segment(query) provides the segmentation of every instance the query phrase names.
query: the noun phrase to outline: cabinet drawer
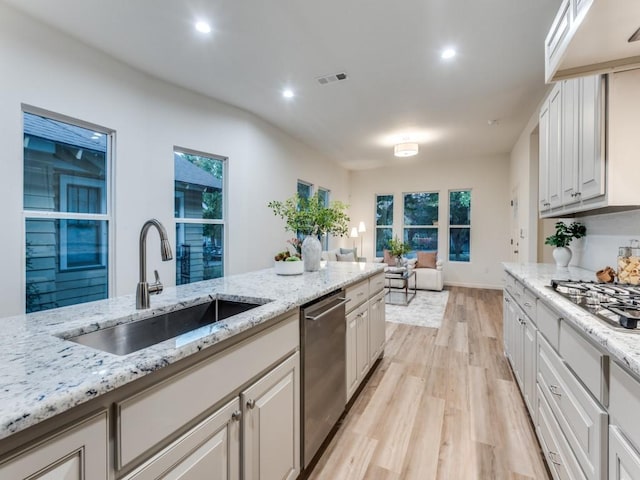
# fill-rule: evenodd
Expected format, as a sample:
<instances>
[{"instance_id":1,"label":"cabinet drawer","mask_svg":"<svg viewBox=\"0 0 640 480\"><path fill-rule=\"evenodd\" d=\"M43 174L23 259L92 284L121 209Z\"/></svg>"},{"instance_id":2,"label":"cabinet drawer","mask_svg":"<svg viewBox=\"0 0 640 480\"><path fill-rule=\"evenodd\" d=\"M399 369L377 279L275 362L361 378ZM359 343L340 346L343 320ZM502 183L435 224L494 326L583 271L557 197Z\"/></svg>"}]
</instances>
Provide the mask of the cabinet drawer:
<instances>
[{"instance_id":1,"label":"cabinet drawer","mask_svg":"<svg viewBox=\"0 0 640 480\"><path fill-rule=\"evenodd\" d=\"M352 310L361 304L368 299L369 293L369 283L367 279L355 285L347 287L346 292L346 297L348 301L346 305L346 311L348 312Z\"/></svg>"},{"instance_id":2,"label":"cabinet drawer","mask_svg":"<svg viewBox=\"0 0 640 480\"><path fill-rule=\"evenodd\" d=\"M240 403L237 397L149 460L130 474L126 476L124 480L155 480L161 478L183 478L176 475L205 464L210 467L212 463L223 470L226 478L237 478L239 469L239 443L240 433L239 422ZM228 456L228 461L219 461Z\"/></svg>"},{"instance_id":3,"label":"cabinet drawer","mask_svg":"<svg viewBox=\"0 0 640 480\"><path fill-rule=\"evenodd\" d=\"M536 430L541 444L542 450L550 470L554 478L558 480L571 480L586 479L582 471L565 438L559 429L552 412L540 389L538 387L537 404L537 417Z\"/></svg>"},{"instance_id":4,"label":"cabinet drawer","mask_svg":"<svg viewBox=\"0 0 640 480\"><path fill-rule=\"evenodd\" d=\"M636 450L628 443L620 428L612 425L609 428L609 480L623 480L636 479L640 478L640 456Z\"/></svg>"},{"instance_id":5,"label":"cabinet drawer","mask_svg":"<svg viewBox=\"0 0 640 480\"><path fill-rule=\"evenodd\" d=\"M560 321L560 334L559 351L560 355L592 394L597 399L604 405L608 405L608 383L609 357L601 352L587 340L583 337L565 321Z\"/></svg>"},{"instance_id":6,"label":"cabinet drawer","mask_svg":"<svg viewBox=\"0 0 640 480\"><path fill-rule=\"evenodd\" d=\"M524 292L520 306L530 319L537 323L537 297L529 290L525 288Z\"/></svg>"},{"instance_id":7,"label":"cabinet drawer","mask_svg":"<svg viewBox=\"0 0 640 480\"><path fill-rule=\"evenodd\" d=\"M573 375L558 356L540 336L538 342L538 384L556 418L561 429L587 477L591 479L606 478L606 460L605 455L607 443L607 429L608 419L606 411L594 400Z\"/></svg>"},{"instance_id":8,"label":"cabinet drawer","mask_svg":"<svg viewBox=\"0 0 640 480\"><path fill-rule=\"evenodd\" d=\"M610 402L609 409L611 418L610 423L618 425L623 427L626 437L634 444L635 448L640 449L640 414L640 384L637 380L619 366L612 363L611 368Z\"/></svg>"},{"instance_id":9,"label":"cabinet drawer","mask_svg":"<svg viewBox=\"0 0 640 480\"><path fill-rule=\"evenodd\" d=\"M515 291L516 285L516 279L511 275L507 273L505 275L505 289L510 292L513 296Z\"/></svg>"},{"instance_id":10,"label":"cabinet drawer","mask_svg":"<svg viewBox=\"0 0 640 480\"><path fill-rule=\"evenodd\" d=\"M369 296L371 297L375 295L384 289L385 283L384 273L382 272L370 278L369 283Z\"/></svg>"},{"instance_id":11,"label":"cabinet drawer","mask_svg":"<svg viewBox=\"0 0 640 480\"><path fill-rule=\"evenodd\" d=\"M537 303L537 326L539 330L552 347L556 350L558 350L559 342L559 331L560 317L542 302L538 300Z\"/></svg>"},{"instance_id":12,"label":"cabinet drawer","mask_svg":"<svg viewBox=\"0 0 640 480\"><path fill-rule=\"evenodd\" d=\"M125 466L206 412L225 397L296 349L299 344L299 322L297 316L292 316L268 330L246 340L238 345L232 347L207 360L116 405L118 414L116 428L116 459L117 469Z\"/></svg>"}]
</instances>

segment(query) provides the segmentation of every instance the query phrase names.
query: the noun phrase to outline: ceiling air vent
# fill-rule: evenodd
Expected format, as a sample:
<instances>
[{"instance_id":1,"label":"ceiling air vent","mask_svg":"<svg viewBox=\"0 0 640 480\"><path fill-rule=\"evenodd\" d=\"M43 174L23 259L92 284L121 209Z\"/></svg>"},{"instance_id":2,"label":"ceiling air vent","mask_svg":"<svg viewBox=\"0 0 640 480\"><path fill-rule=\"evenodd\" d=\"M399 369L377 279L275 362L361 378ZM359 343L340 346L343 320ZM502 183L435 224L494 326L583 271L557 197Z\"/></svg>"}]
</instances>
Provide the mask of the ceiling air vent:
<instances>
[{"instance_id":1,"label":"ceiling air vent","mask_svg":"<svg viewBox=\"0 0 640 480\"><path fill-rule=\"evenodd\" d=\"M344 72L339 72L341 73L332 74L319 77L316 78L317 82L321 85L326 85L332 83L334 83L340 81L345 80L348 78L346 73Z\"/></svg>"}]
</instances>

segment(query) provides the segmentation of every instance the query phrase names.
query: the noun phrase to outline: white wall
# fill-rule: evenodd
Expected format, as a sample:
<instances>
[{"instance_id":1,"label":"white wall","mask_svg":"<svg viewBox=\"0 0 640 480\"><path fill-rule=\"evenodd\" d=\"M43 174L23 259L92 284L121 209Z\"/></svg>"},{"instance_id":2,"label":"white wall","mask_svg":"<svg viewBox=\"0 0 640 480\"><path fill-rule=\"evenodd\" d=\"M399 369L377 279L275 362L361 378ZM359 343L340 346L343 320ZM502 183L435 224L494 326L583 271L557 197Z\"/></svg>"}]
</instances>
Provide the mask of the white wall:
<instances>
[{"instance_id":1,"label":"white wall","mask_svg":"<svg viewBox=\"0 0 640 480\"><path fill-rule=\"evenodd\" d=\"M425 191L440 191L438 255L444 262L445 284L478 287L501 288L502 270L500 262L508 260L509 170L509 159L507 155L488 158L469 158L443 161L433 158L416 157L414 161L408 160L406 166L351 172L351 216L354 226L361 220L365 221L367 229L364 240L364 255L369 258L374 257L375 194L395 194L394 221L394 234L402 237L402 193ZM472 189L471 222L471 263L449 262L447 229L448 209L448 191L456 189Z\"/></svg>"},{"instance_id":2,"label":"white wall","mask_svg":"<svg viewBox=\"0 0 640 480\"><path fill-rule=\"evenodd\" d=\"M31 105L116 130L116 141L114 173L115 227L114 263L115 268L113 296L134 292L138 276L138 234L145 220L156 217L173 233L173 147L177 146L229 157L227 275L270 266L274 253L284 248L284 241L292 235L283 231L283 223L265 206L269 200L286 198L295 193L297 179L301 178L332 190L332 199L347 200L348 172L266 122L247 112L155 79L79 43L0 4L0 144L3 150L0 189L4 234L0 236L0 250L3 254L0 282L0 317L17 313L24 309L24 223L22 213L22 103ZM175 263L161 263L155 232L150 233L148 258L149 270L158 269L165 285L175 284Z\"/></svg>"}]
</instances>

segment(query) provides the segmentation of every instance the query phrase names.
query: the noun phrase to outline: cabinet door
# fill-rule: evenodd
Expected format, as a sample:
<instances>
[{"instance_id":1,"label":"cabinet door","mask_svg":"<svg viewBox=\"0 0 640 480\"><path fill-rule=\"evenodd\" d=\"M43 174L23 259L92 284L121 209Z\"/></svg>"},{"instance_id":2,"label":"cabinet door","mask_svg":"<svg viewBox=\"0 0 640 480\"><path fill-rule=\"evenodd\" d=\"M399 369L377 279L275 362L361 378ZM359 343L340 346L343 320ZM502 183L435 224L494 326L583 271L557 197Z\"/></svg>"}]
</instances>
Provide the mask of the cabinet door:
<instances>
[{"instance_id":1,"label":"cabinet door","mask_svg":"<svg viewBox=\"0 0 640 480\"><path fill-rule=\"evenodd\" d=\"M609 480L632 480L640 478L640 456L632 446L627 441L620 430L617 426L611 425L609 428Z\"/></svg>"},{"instance_id":2,"label":"cabinet door","mask_svg":"<svg viewBox=\"0 0 640 480\"><path fill-rule=\"evenodd\" d=\"M548 163L548 200L551 208L559 207L562 203L562 187L561 183L562 163L562 91L561 84L558 82L552 91L550 99L549 110Z\"/></svg>"},{"instance_id":3,"label":"cabinet door","mask_svg":"<svg viewBox=\"0 0 640 480\"><path fill-rule=\"evenodd\" d=\"M602 77L598 75L579 78L580 94L579 156L580 162L580 176L578 196L583 200L599 196L604 194L605 160L602 146L603 118L603 86Z\"/></svg>"},{"instance_id":4,"label":"cabinet door","mask_svg":"<svg viewBox=\"0 0 640 480\"><path fill-rule=\"evenodd\" d=\"M562 185L562 204L566 205L580 201L578 180L579 174L578 142L579 114L580 80L576 79L571 80L566 80L562 82L562 154L562 175L561 179Z\"/></svg>"},{"instance_id":5,"label":"cabinet door","mask_svg":"<svg viewBox=\"0 0 640 480\"><path fill-rule=\"evenodd\" d=\"M357 352L357 335L358 311L354 309L346 318L346 381L347 401L349 401L352 395L356 390L358 383Z\"/></svg>"},{"instance_id":6,"label":"cabinet door","mask_svg":"<svg viewBox=\"0 0 640 480\"><path fill-rule=\"evenodd\" d=\"M512 363L511 337L512 321L512 317L513 309L512 304L513 300L507 292L506 289L503 294L504 295L503 302L503 337L504 347L506 355Z\"/></svg>"},{"instance_id":7,"label":"cabinet door","mask_svg":"<svg viewBox=\"0 0 640 480\"><path fill-rule=\"evenodd\" d=\"M369 315L370 341L369 348L371 365L375 362L380 355L384 347L385 339L385 315L384 292L381 292L369 301Z\"/></svg>"},{"instance_id":8,"label":"cabinet door","mask_svg":"<svg viewBox=\"0 0 640 480\"><path fill-rule=\"evenodd\" d=\"M548 197L549 163L549 99L546 99L541 109L539 119L539 211L547 211L550 207L550 203Z\"/></svg>"},{"instance_id":9,"label":"cabinet door","mask_svg":"<svg viewBox=\"0 0 640 480\"><path fill-rule=\"evenodd\" d=\"M107 458L108 450L107 425L107 412L102 412L34 447L0 465L0 479L15 480L25 479L34 480L107 480L108 476Z\"/></svg>"},{"instance_id":10,"label":"cabinet door","mask_svg":"<svg viewBox=\"0 0 640 480\"><path fill-rule=\"evenodd\" d=\"M362 380L368 371L370 366L369 345L369 311L367 306L365 303L364 308L359 309L357 317L356 335L357 341L356 351L357 361L358 383Z\"/></svg>"},{"instance_id":11,"label":"cabinet door","mask_svg":"<svg viewBox=\"0 0 640 480\"><path fill-rule=\"evenodd\" d=\"M123 480L199 480L205 478L213 478L221 480L238 480L240 476L240 411L239 399L236 397L189 431L128 475Z\"/></svg>"},{"instance_id":12,"label":"cabinet door","mask_svg":"<svg viewBox=\"0 0 640 480\"><path fill-rule=\"evenodd\" d=\"M536 386L537 367L536 363L537 353L536 342L537 330L533 322L525 318L522 331L523 335L523 363L522 367L523 387L523 391L525 402L532 417L535 415L535 409L536 401L535 396L537 391Z\"/></svg>"},{"instance_id":13,"label":"cabinet door","mask_svg":"<svg viewBox=\"0 0 640 480\"><path fill-rule=\"evenodd\" d=\"M297 352L290 357L242 393L241 400L243 407L243 453L244 479L249 480L269 479L270 480L295 479L300 471L300 407L299 354Z\"/></svg>"}]
</instances>

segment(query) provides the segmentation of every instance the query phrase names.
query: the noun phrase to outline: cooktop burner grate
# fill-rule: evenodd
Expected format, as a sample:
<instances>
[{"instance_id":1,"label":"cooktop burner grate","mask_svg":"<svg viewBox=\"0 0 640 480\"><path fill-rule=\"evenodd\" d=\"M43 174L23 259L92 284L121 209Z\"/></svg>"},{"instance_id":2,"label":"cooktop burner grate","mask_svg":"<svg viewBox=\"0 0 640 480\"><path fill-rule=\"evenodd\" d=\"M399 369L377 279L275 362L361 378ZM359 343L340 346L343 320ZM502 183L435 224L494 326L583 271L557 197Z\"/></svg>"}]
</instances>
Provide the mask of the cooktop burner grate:
<instances>
[{"instance_id":1,"label":"cooktop burner grate","mask_svg":"<svg viewBox=\"0 0 640 480\"><path fill-rule=\"evenodd\" d=\"M551 287L561 295L613 326L620 327L636 332L640 332L638 328L638 320L640 320L640 287L632 285L611 284L566 280L551 280Z\"/></svg>"}]
</instances>

